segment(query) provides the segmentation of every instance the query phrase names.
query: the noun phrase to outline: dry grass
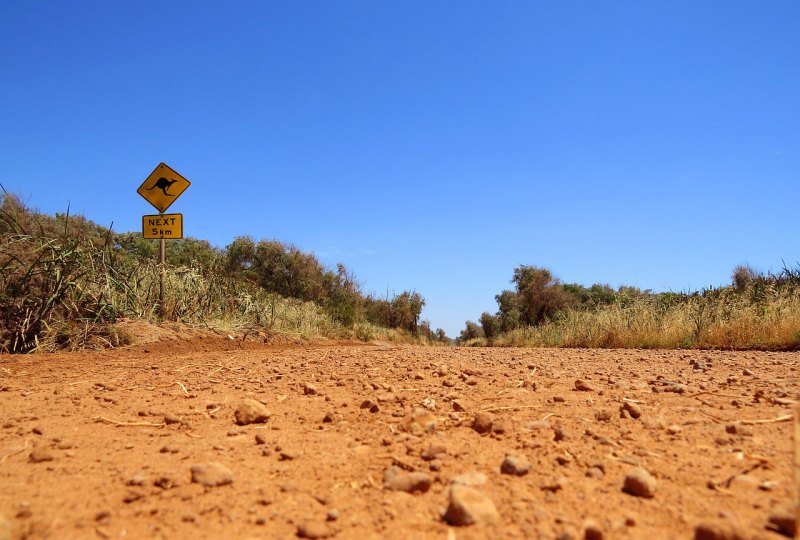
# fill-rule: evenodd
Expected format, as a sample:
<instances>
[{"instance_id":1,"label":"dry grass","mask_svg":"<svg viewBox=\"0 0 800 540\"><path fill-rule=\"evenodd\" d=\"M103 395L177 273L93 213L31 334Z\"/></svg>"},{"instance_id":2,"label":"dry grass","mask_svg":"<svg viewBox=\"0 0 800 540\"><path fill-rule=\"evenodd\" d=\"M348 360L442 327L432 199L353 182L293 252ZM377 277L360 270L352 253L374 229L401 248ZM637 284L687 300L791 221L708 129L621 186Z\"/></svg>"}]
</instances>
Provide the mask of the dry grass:
<instances>
[{"instance_id":1,"label":"dry grass","mask_svg":"<svg viewBox=\"0 0 800 540\"><path fill-rule=\"evenodd\" d=\"M708 348L731 349L797 349L800 345L800 294L793 283L774 283L760 282L752 284L744 291L737 291L729 287L705 291L694 295L677 295L667 302L660 296L645 296L593 310L563 312L555 319L537 327L521 328L499 336L491 344L498 346L541 346L607 348Z\"/></svg>"},{"instance_id":2,"label":"dry grass","mask_svg":"<svg viewBox=\"0 0 800 540\"><path fill-rule=\"evenodd\" d=\"M104 230L81 218L41 216L25 208L13 197L6 195L0 206L0 352L29 352L111 347L123 344L124 339L112 330L112 323L122 317L158 321L159 266L153 261L146 261L118 249L110 230ZM166 270L164 310L166 320L202 325L215 329L246 332L260 330L302 338L325 337L402 339L401 334L364 324L352 329L341 326L315 304L269 293L253 284L199 268L171 267Z\"/></svg>"}]
</instances>

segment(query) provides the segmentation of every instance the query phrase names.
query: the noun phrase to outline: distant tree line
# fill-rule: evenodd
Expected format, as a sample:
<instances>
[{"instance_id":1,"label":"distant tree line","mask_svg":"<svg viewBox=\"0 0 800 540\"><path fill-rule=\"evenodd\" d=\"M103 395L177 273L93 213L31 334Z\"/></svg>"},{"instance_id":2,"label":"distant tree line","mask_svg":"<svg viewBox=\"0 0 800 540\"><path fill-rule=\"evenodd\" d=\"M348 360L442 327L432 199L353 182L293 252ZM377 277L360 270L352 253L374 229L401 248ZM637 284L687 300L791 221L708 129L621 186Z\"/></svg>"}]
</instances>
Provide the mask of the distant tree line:
<instances>
[{"instance_id":1,"label":"distant tree line","mask_svg":"<svg viewBox=\"0 0 800 540\"><path fill-rule=\"evenodd\" d=\"M554 318L561 312L572 309L588 309L597 308L651 293L634 287L624 286L614 289L609 285L597 283L588 287L575 283L562 283L549 269L535 266L521 265L514 270L511 282L514 286L514 290L505 290L495 296L498 307L497 313L484 312L477 322L467 321L460 335L460 342L483 337L490 340L501 334L526 326L538 326Z\"/></svg>"},{"instance_id":2,"label":"distant tree line","mask_svg":"<svg viewBox=\"0 0 800 540\"><path fill-rule=\"evenodd\" d=\"M441 329L433 331L427 321L420 321L421 312L426 303L424 297L416 291L406 291L383 298L363 293L354 275L343 264L337 264L335 269L327 269L314 254L304 252L290 244L274 240L255 240L249 236L239 236L223 249L213 247L206 241L189 238L168 242L166 259L170 265L199 267L208 272L219 273L251 282L270 292L286 297L313 302L320 306L340 325L349 326L364 321L383 327L401 329L413 334L422 336L432 341L445 341L446 337ZM155 257L156 243L145 240L138 233L126 233L117 236L119 246L142 257Z\"/></svg>"},{"instance_id":3,"label":"distant tree line","mask_svg":"<svg viewBox=\"0 0 800 540\"><path fill-rule=\"evenodd\" d=\"M709 287L696 292L655 292L624 285L614 289L610 285L597 283L588 287L575 283L562 283L549 269L535 266L521 265L514 269L511 282L514 286L513 290L505 290L495 296L498 308L496 313L483 312L477 322L468 320L458 339L461 343L477 339L485 339L490 342L503 334L525 327L538 327L557 319L569 312L594 310L598 312L610 306L624 309L638 302L646 302L658 313L664 314L670 309L701 299L709 301L733 295L753 305L761 306L779 293L793 294L800 283L800 269L785 267L779 274L763 274L746 265L738 265L732 272L730 286ZM706 317L702 313L694 318ZM698 326L704 321L695 321Z\"/></svg>"}]
</instances>

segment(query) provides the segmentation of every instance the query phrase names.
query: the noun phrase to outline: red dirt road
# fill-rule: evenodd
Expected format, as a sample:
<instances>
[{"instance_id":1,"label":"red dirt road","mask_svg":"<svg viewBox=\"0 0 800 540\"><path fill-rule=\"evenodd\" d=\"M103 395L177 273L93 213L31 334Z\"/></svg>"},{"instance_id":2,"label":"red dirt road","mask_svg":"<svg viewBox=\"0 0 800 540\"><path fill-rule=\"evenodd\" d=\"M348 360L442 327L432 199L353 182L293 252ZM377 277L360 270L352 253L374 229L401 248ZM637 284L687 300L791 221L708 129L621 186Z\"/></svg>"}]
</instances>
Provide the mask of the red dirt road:
<instances>
[{"instance_id":1,"label":"red dirt road","mask_svg":"<svg viewBox=\"0 0 800 540\"><path fill-rule=\"evenodd\" d=\"M710 523L739 532L742 538L786 538L766 527L769 515L793 501L791 401L799 398L800 353L428 348L385 345L239 349L233 342L193 341L94 353L0 357L0 538L291 538L295 536L349 538L597 538L628 539L693 538L698 524ZM456 477L492 501L500 518L494 523L452 527L442 517L448 506L449 488ZM270 417L263 423L236 425L235 410L246 397L263 402ZM655 490L650 498L622 492L626 476L638 466L650 472ZM500 472L507 454L516 455L517 475ZM480 411L490 413L479 417L487 431L480 434L472 425Z\"/></svg>"}]
</instances>

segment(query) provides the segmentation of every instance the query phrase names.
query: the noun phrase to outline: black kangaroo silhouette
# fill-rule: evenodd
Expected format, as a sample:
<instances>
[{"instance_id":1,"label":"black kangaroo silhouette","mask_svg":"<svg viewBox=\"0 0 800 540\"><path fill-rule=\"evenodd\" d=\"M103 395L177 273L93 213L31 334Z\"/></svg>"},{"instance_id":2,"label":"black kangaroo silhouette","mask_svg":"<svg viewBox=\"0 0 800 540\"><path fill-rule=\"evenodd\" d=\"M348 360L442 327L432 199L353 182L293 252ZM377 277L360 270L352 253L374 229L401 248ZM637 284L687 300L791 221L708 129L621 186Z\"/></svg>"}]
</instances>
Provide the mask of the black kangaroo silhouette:
<instances>
[{"instance_id":1,"label":"black kangaroo silhouette","mask_svg":"<svg viewBox=\"0 0 800 540\"><path fill-rule=\"evenodd\" d=\"M162 190L166 196L175 196L166 192L177 180L169 180L164 177L160 177L151 188L146 188L147 190L151 190L155 188L158 188Z\"/></svg>"}]
</instances>

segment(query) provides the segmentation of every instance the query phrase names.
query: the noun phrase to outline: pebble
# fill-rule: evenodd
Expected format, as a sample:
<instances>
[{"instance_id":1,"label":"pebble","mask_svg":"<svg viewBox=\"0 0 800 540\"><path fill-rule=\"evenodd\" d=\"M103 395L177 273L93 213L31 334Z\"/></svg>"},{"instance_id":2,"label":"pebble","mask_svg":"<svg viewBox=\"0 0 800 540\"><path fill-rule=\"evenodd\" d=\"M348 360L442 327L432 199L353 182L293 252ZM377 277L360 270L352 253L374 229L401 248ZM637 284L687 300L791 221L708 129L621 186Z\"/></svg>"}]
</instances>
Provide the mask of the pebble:
<instances>
[{"instance_id":1,"label":"pebble","mask_svg":"<svg viewBox=\"0 0 800 540\"><path fill-rule=\"evenodd\" d=\"M264 423L271 417L271 413L267 409L265 405L253 399L248 398L241 401L235 410L235 416L236 424L241 425L246 425L256 423Z\"/></svg>"},{"instance_id":2,"label":"pebble","mask_svg":"<svg viewBox=\"0 0 800 540\"><path fill-rule=\"evenodd\" d=\"M500 520L500 516L492 500L476 489L458 484L454 484L449 491L449 503L443 519L452 526L466 526L475 524L482 525L497 524Z\"/></svg>"},{"instance_id":3,"label":"pebble","mask_svg":"<svg viewBox=\"0 0 800 540\"><path fill-rule=\"evenodd\" d=\"M579 379L575 381L575 389L578 391L584 391L589 392L594 391L594 389L591 385L584 381L580 379Z\"/></svg>"},{"instance_id":4,"label":"pebble","mask_svg":"<svg viewBox=\"0 0 800 540\"><path fill-rule=\"evenodd\" d=\"M255 436L255 441L256 445L262 445L266 444L267 440L265 436L263 434L257 433Z\"/></svg>"},{"instance_id":5,"label":"pebble","mask_svg":"<svg viewBox=\"0 0 800 540\"><path fill-rule=\"evenodd\" d=\"M488 480L487 476L479 472L471 471L455 476L451 481L452 484L457 484L471 487L475 487L486 484Z\"/></svg>"},{"instance_id":6,"label":"pebble","mask_svg":"<svg viewBox=\"0 0 800 540\"><path fill-rule=\"evenodd\" d=\"M656 480L648 471L641 467L637 467L628 472L624 480L623 488L623 492L627 493L634 496L648 498L653 498L656 490Z\"/></svg>"},{"instance_id":7,"label":"pebble","mask_svg":"<svg viewBox=\"0 0 800 540\"><path fill-rule=\"evenodd\" d=\"M604 536L603 531L599 524L593 520L587 519L584 523L584 540L603 540Z\"/></svg>"},{"instance_id":8,"label":"pebble","mask_svg":"<svg viewBox=\"0 0 800 540\"><path fill-rule=\"evenodd\" d=\"M642 414L640 407L636 404L629 402L624 402L621 408L620 407L621 416L625 418L624 414L627 413L631 418L635 419L639 419Z\"/></svg>"},{"instance_id":9,"label":"pebble","mask_svg":"<svg viewBox=\"0 0 800 540\"><path fill-rule=\"evenodd\" d=\"M603 478L605 473L601 468L594 466L587 469L584 475L589 478L599 479Z\"/></svg>"},{"instance_id":10,"label":"pebble","mask_svg":"<svg viewBox=\"0 0 800 540\"><path fill-rule=\"evenodd\" d=\"M138 471L131 477L126 481L126 486L141 486L147 483L147 477L142 470Z\"/></svg>"},{"instance_id":11,"label":"pebble","mask_svg":"<svg viewBox=\"0 0 800 540\"><path fill-rule=\"evenodd\" d=\"M732 524L726 521L715 521L711 522L704 522L697 525L694 530L694 540L745 540L745 537L739 534Z\"/></svg>"},{"instance_id":12,"label":"pebble","mask_svg":"<svg viewBox=\"0 0 800 540\"><path fill-rule=\"evenodd\" d=\"M167 425L179 424L181 421L180 419L176 414L166 413L163 418L163 422Z\"/></svg>"},{"instance_id":13,"label":"pebble","mask_svg":"<svg viewBox=\"0 0 800 540\"><path fill-rule=\"evenodd\" d=\"M422 452L421 458L426 461L431 461L440 457L447 454L447 448L441 443L431 443L427 449Z\"/></svg>"},{"instance_id":14,"label":"pebble","mask_svg":"<svg viewBox=\"0 0 800 540\"><path fill-rule=\"evenodd\" d=\"M493 415L487 412L479 412L475 414L472 424L472 429L481 434L487 433L491 431L494 419Z\"/></svg>"},{"instance_id":15,"label":"pebble","mask_svg":"<svg viewBox=\"0 0 800 540\"><path fill-rule=\"evenodd\" d=\"M127 492L123 498L123 502L127 504L137 501L144 498L145 494L139 491L132 490Z\"/></svg>"},{"instance_id":16,"label":"pebble","mask_svg":"<svg viewBox=\"0 0 800 540\"><path fill-rule=\"evenodd\" d=\"M612 417L611 412L607 410L603 409L604 410L599 410L595 412L594 416L596 421L606 422L610 421Z\"/></svg>"},{"instance_id":17,"label":"pebble","mask_svg":"<svg viewBox=\"0 0 800 540\"><path fill-rule=\"evenodd\" d=\"M223 465L217 462L208 462L206 463L191 465L192 482L200 484L206 487L217 487L233 483L233 475L232 471Z\"/></svg>"},{"instance_id":18,"label":"pebble","mask_svg":"<svg viewBox=\"0 0 800 540\"><path fill-rule=\"evenodd\" d=\"M550 420L544 419L546 420L534 420L529 422L525 424L525 428L531 430L549 429L551 426Z\"/></svg>"},{"instance_id":19,"label":"pebble","mask_svg":"<svg viewBox=\"0 0 800 540\"><path fill-rule=\"evenodd\" d=\"M328 412L327 412L323 418L323 423L334 423L336 418L334 413L330 411Z\"/></svg>"},{"instance_id":20,"label":"pebble","mask_svg":"<svg viewBox=\"0 0 800 540\"><path fill-rule=\"evenodd\" d=\"M321 539L328 538L334 535L334 533L326 524L317 522L305 522L298 525L296 533L299 538L312 539Z\"/></svg>"},{"instance_id":21,"label":"pebble","mask_svg":"<svg viewBox=\"0 0 800 540\"><path fill-rule=\"evenodd\" d=\"M378 413L380 410L379 404L370 399L364 399L360 405L360 408L369 410L370 413Z\"/></svg>"},{"instance_id":22,"label":"pebble","mask_svg":"<svg viewBox=\"0 0 800 540\"><path fill-rule=\"evenodd\" d=\"M427 474L419 472L407 472L396 466L392 466L384 472L384 488L395 491L401 491L409 493L413 493L417 492L424 493L430 489L433 481L431 477Z\"/></svg>"},{"instance_id":23,"label":"pebble","mask_svg":"<svg viewBox=\"0 0 800 540\"><path fill-rule=\"evenodd\" d=\"M466 412L466 408L463 402L459 400L453 400L451 403L452 407L455 412Z\"/></svg>"},{"instance_id":24,"label":"pebble","mask_svg":"<svg viewBox=\"0 0 800 540\"><path fill-rule=\"evenodd\" d=\"M47 449L43 448L36 448L30 453L29 458L30 463L36 463L53 461L54 457Z\"/></svg>"},{"instance_id":25,"label":"pebble","mask_svg":"<svg viewBox=\"0 0 800 540\"><path fill-rule=\"evenodd\" d=\"M786 507L772 512L768 517L767 527L770 529L790 538L794 538L797 533L797 527L796 516L793 508L788 506Z\"/></svg>"},{"instance_id":26,"label":"pebble","mask_svg":"<svg viewBox=\"0 0 800 540\"><path fill-rule=\"evenodd\" d=\"M500 435L511 431L511 425L508 419L501 418L499 419L495 419L492 423L492 428L491 426L492 433Z\"/></svg>"},{"instance_id":27,"label":"pebble","mask_svg":"<svg viewBox=\"0 0 800 540\"><path fill-rule=\"evenodd\" d=\"M427 433L428 434L435 432L437 427L437 419L431 412L423 408L417 407L402 419L398 426L400 430L416 436L420 436Z\"/></svg>"},{"instance_id":28,"label":"pebble","mask_svg":"<svg viewBox=\"0 0 800 540\"><path fill-rule=\"evenodd\" d=\"M303 385L303 389L304 395L306 395L313 396L318 394L318 391L315 385L308 383L304 383Z\"/></svg>"},{"instance_id":29,"label":"pebble","mask_svg":"<svg viewBox=\"0 0 800 540\"><path fill-rule=\"evenodd\" d=\"M531 469L532 465L526 458L508 453L501 465L500 470L502 474L505 474L519 476L525 476Z\"/></svg>"},{"instance_id":30,"label":"pebble","mask_svg":"<svg viewBox=\"0 0 800 540\"><path fill-rule=\"evenodd\" d=\"M752 436L754 432L752 427L750 426L737 423L730 423L725 426L726 433L730 434L734 434L742 436Z\"/></svg>"}]
</instances>

